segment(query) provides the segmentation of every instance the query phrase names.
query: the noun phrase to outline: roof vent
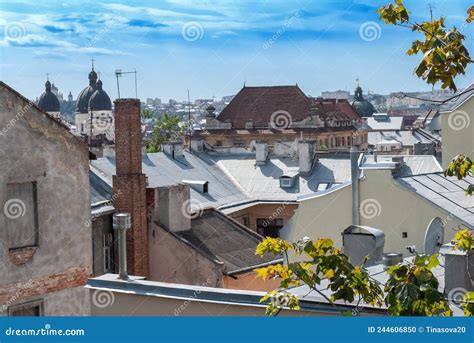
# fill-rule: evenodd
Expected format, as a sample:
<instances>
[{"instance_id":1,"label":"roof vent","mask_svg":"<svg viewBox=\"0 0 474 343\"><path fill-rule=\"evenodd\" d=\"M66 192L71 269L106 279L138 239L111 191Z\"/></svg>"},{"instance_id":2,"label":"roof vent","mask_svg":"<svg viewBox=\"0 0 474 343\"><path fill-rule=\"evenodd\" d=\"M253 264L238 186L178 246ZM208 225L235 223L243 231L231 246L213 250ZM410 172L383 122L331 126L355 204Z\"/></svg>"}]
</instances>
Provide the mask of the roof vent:
<instances>
[{"instance_id":1,"label":"roof vent","mask_svg":"<svg viewBox=\"0 0 474 343\"><path fill-rule=\"evenodd\" d=\"M364 262L367 255L368 259L365 264L366 267L372 266L379 263L383 260L383 250L385 239L385 234L381 230L365 226L358 226L352 225L343 231L343 242L344 254L350 258L351 262L355 265L362 265Z\"/></svg>"},{"instance_id":2,"label":"roof vent","mask_svg":"<svg viewBox=\"0 0 474 343\"><path fill-rule=\"evenodd\" d=\"M205 194L203 193L208 193L209 187L209 182L207 181L186 180L182 180L182 183L189 185L191 188L200 193Z\"/></svg>"}]
</instances>

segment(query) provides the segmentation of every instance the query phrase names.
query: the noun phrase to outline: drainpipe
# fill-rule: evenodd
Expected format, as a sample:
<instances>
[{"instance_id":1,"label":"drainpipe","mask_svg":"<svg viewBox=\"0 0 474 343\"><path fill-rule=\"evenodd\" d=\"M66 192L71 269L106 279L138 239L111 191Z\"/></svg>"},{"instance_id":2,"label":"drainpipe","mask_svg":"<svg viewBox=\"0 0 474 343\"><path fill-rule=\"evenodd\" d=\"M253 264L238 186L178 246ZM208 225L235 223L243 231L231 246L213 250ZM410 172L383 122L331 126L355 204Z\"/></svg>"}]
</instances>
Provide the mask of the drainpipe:
<instances>
[{"instance_id":1,"label":"drainpipe","mask_svg":"<svg viewBox=\"0 0 474 343\"><path fill-rule=\"evenodd\" d=\"M119 279L126 280L128 279L127 268L127 262L126 231L131 228L131 217L129 213L118 213L113 215L113 229L118 231L118 239L119 261Z\"/></svg>"},{"instance_id":2,"label":"drainpipe","mask_svg":"<svg viewBox=\"0 0 474 343\"><path fill-rule=\"evenodd\" d=\"M351 171L351 178L352 200L352 225L356 226L360 224L359 211L359 167L358 165L359 153L354 145L350 149Z\"/></svg>"}]
</instances>

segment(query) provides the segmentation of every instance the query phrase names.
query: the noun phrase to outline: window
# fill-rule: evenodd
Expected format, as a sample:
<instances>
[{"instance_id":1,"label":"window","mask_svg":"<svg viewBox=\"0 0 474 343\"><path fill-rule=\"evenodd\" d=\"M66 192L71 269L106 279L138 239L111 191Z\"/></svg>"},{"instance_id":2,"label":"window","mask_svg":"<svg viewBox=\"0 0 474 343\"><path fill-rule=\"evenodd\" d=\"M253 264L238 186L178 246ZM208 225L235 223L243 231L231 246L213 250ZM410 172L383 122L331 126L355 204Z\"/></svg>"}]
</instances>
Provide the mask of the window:
<instances>
[{"instance_id":1,"label":"window","mask_svg":"<svg viewBox=\"0 0 474 343\"><path fill-rule=\"evenodd\" d=\"M218 146L222 146L223 144L222 140L216 140L216 141L215 145Z\"/></svg>"},{"instance_id":2,"label":"window","mask_svg":"<svg viewBox=\"0 0 474 343\"><path fill-rule=\"evenodd\" d=\"M279 231L283 226L283 219L281 218L273 219L273 220L265 218L258 218L256 221L258 233L259 232L262 236L267 237L278 238L279 236Z\"/></svg>"},{"instance_id":3,"label":"window","mask_svg":"<svg viewBox=\"0 0 474 343\"><path fill-rule=\"evenodd\" d=\"M38 243L38 231L37 208L37 191L36 182L24 182L22 183L12 183L7 185L7 200L4 204L8 244L10 249L21 248L31 246L36 246Z\"/></svg>"},{"instance_id":4,"label":"window","mask_svg":"<svg viewBox=\"0 0 474 343\"><path fill-rule=\"evenodd\" d=\"M250 223L250 221L249 216L244 216L243 219L243 225L247 227L249 227Z\"/></svg>"},{"instance_id":5,"label":"window","mask_svg":"<svg viewBox=\"0 0 474 343\"><path fill-rule=\"evenodd\" d=\"M43 316L43 302L42 300L38 300L36 301L30 302L19 305L9 307L8 310L8 315L11 316Z\"/></svg>"},{"instance_id":6,"label":"window","mask_svg":"<svg viewBox=\"0 0 474 343\"><path fill-rule=\"evenodd\" d=\"M113 244L113 237L112 233L108 233L103 235L103 253L104 273L106 273L112 271L113 267L113 258L111 252Z\"/></svg>"},{"instance_id":7,"label":"window","mask_svg":"<svg viewBox=\"0 0 474 343\"><path fill-rule=\"evenodd\" d=\"M290 178L285 177L281 177L280 180L280 187L283 188L288 188L292 186L292 179Z\"/></svg>"}]
</instances>

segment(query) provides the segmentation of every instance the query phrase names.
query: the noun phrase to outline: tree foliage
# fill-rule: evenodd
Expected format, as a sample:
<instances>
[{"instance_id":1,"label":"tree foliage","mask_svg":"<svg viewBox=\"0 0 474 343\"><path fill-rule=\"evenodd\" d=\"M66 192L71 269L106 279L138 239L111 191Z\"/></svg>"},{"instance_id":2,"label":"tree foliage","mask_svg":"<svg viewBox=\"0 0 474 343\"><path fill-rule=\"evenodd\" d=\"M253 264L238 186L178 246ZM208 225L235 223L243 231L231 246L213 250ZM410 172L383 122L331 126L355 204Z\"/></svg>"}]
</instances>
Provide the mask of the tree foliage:
<instances>
[{"instance_id":1,"label":"tree foliage","mask_svg":"<svg viewBox=\"0 0 474 343\"><path fill-rule=\"evenodd\" d=\"M184 128L179 125L180 119L178 116L165 113L162 118L158 120L153 133L152 138L147 147L147 152L152 153L161 151L161 145L165 142L171 140L175 140L181 138L184 132Z\"/></svg>"},{"instance_id":2,"label":"tree foliage","mask_svg":"<svg viewBox=\"0 0 474 343\"><path fill-rule=\"evenodd\" d=\"M445 176L456 176L460 180L464 178L469 175L474 175L474 165L470 158L469 158L461 154L454 158L444 173ZM474 185L470 183L466 189L466 195L471 196L474 190Z\"/></svg>"},{"instance_id":3,"label":"tree foliage","mask_svg":"<svg viewBox=\"0 0 474 343\"><path fill-rule=\"evenodd\" d=\"M473 62L468 51L464 45L465 37L456 27L448 28L446 26L444 17L423 22L412 22L410 19L410 13L404 5L402 0L395 0L395 2L383 6L376 11L380 16L380 20L387 24L399 26L408 28L422 35L422 38L414 41L406 53L412 55L422 54L422 59L414 72L420 78L433 85L440 82L443 89L449 88L454 91L458 91L454 79L459 75L465 74L465 70L468 65ZM470 6L468 13L467 22L471 22L474 18L474 9Z\"/></svg>"},{"instance_id":4,"label":"tree foliage","mask_svg":"<svg viewBox=\"0 0 474 343\"><path fill-rule=\"evenodd\" d=\"M267 253L272 253L276 255L283 254L288 262L284 265L280 264L256 269L256 275L264 279L280 279L280 286L269 293L260 300L267 303L266 315L277 315L282 308L299 309L299 299L288 291L290 287L305 285L312 291L317 293L338 309L343 314L356 314L360 312L360 305L367 304L380 307L385 304L390 315L399 316L451 316L452 312L449 307L449 302L438 289L439 283L431 270L439 264L438 255L416 255L411 264L404 263L390 267L387 271L389 277L387 283L383 285L372 279L362 265L356 266L352 264L347 256L342 253L341 249L335 248L331 239L320 239L313 241L306 239L301 240L296 243L291 243L281 239L267 237L257 247L256 254L262 256ZM354 305L354 310L350 312L345 311L335 302L339 300ZM298 261L289 261L289 254L294 254ZM323 292L324 287L329 289L332 293L328 296Z\"/></svg>"},{"instance_id":5,"label":"tree foliage","mask_svg":"<svg viewBox=\"0 0 474 343\"><path fill-rule=\"evenodd\" d=\"M438 255L435 254L430 256L420 255L415 256L412 265L400 264L391 267L386 271L389 275L389 279L385 286L386 295L385 300L390 315L401 316L434 316L436 315L451 316L452 313L449 307L449 303L438 289L439 283L431 270L439 264Z\"/></svg>"}]
</instances>

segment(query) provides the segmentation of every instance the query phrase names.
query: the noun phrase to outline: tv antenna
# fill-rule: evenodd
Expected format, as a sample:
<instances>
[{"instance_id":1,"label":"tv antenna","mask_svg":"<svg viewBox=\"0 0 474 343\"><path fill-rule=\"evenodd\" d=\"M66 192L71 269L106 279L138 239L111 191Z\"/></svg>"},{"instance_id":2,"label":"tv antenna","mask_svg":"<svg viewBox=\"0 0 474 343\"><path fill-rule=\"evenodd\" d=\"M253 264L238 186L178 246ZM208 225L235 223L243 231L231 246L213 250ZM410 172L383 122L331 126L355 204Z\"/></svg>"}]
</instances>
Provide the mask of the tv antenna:
<instances>
[{"instance_id":1,"label":"tv antenna","mask_svg":"<svg viewBox=\"0 0 474 343\"><path fill-rule=\"evenodd\" d=\"M117 81L117 85L118 97L120 100L120 93L119 78L122 77L123 74L134 74L135 86L135 98L139 99L138 98L137 87L137 73L136 69L133 71L122 71L121 69L117 69L116 71L115 69L115 74Z\"/></svg>"}]
</instances>

